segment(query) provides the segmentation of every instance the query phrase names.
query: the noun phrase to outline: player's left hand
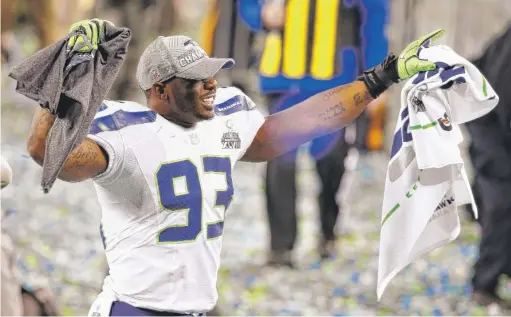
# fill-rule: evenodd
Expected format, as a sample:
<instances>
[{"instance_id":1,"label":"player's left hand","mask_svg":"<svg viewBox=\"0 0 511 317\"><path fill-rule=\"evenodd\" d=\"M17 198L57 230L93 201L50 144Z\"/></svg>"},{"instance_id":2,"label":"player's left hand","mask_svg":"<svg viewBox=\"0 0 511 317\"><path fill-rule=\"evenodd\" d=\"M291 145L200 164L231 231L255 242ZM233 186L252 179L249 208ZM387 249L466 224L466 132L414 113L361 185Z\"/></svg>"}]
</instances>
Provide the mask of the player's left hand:
<instances>
[{"instance_id":1,"label":"player's left hand","mask_svg":"<svg viewBox=\"0 0 511 317\"><path fill-rule=\"evenodd\" d=\"M421 48L428 47L431 42L441 37L445 33L445 29L439 29L421 37L415 41L411 43L402 51L397 60L397 73L400 80L403 80L411 77L417 73L436 69L436 65L432 62L427 60L423 60L418 57Z\"/></svg>"},{"instance_id":2,"label":"player's left hand","mask_svg":"<svg viewBox=\"0 0 511 317\"><path fill-rule=\"evenodd\" d=\"M112 23L105 20L95 19L90 20L85 20L74 23L70 28L69 32L72 33L77 32L68 39L67 48L68 52L70 51L74 51L82 53L89 53L97 49L99 44L103 41L105 32L105 23Z\"/></svg>"},{"instance_id":3,"label":"player's left hand","mask_svg":"<svg viewBox=\"0 0 511 317\"><path fill-rule=\"evenodd\" d=\"M364 81L370 94L374 98L378 97L381 93L388 89L391 85L400 81L405 80L419 73L436 69L435 63L428 60L420 59L419 55L421 48L428 47L432 40L438 39L445 33L445 29L439 29L421 37L407 46L398 57L391 53L385 59L382 63L364 72L358 79Z\"/></svg>"}]
</instances>

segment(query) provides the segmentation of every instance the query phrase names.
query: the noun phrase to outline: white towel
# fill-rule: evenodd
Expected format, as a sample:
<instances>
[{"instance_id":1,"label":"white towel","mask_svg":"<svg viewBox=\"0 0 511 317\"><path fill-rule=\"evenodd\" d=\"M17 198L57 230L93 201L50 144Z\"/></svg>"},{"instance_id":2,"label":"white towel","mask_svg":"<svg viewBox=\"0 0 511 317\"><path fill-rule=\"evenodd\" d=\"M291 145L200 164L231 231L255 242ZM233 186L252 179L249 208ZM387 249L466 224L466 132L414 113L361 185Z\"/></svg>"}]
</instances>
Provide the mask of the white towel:
<instances>
[{"instance_id":1,"label":"white towel","mask_svg":"<svg viewBox=\"0 0 511 317\"><path fill-rule=\"evenodd\" d=\"M384 290L394 276L407 265L427 252L451 242L460 234L460 223L457 211L457 206L471 203L476 213L477 211L464 167L459 148L463 138L458 124L473 120L491 111L498 104L498 97L484 77L476 67L446 46L436 46L422 49L419 57L436 62L437 70L418 74L407 81L401 93L401 108L397 122L386 180L382 211L382 225L380 237L377 296L379 301Z\"/></svg>"}]
</instances>

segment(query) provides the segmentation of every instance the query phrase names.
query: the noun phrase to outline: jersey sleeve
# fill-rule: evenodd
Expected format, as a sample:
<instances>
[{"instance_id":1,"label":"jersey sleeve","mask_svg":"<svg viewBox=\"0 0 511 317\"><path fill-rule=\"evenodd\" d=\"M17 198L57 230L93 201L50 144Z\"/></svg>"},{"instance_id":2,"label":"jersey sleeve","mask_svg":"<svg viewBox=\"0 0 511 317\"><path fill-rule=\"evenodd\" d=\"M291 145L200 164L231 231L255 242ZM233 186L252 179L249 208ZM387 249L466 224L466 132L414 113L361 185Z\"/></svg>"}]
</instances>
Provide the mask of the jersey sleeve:
<instances>
[{"instance_id":1,"label":"jersey sleeve","mask_svg":"<svg viewBox=\"0 0 511 317\"><path fill-rule=\"evenodd\" d=\"M239 160L244 156L249 147L252 143L259 129L263 124L265 120L265 116L258 110L256 105L248 96L244 94L240 91L241 97L246 104L248 110L243 113L242 131L241 146L241 150L239 154L238 159Z\"/></svg>"},{"instance_id":2,"label":"jersey sleeve","mask_svg":"<svg viewBox=\"0 0 511 317\"><path fill-rule=\"evenodd\" d=\"M97 143L108 155L108 165L106 170L102 173L94 177L93 180L98 183L103 184L111 183L117 179L122 169L125 153L125 145L120 131L113 129L114 125L112 114L115 110L114 107L109 107L105 102L100 108L93 121L87 137Z\"/></svg>"},{"instance_id":3,"label":"jersey sleeve","mask_svg":"<svg viewBox=\"0 0 511 317\"><path fill-rule=\"evenodd\" d=\"M221 87L217 92L217 97L215 107L215 115L226 117L226 125L229 121L233 121L232 127L228 127L233 129L233 133L237 135L235 138L239 137L240 143L239 148L237 145L237 160L242 158L254 139L259 129L265 121L265 117L257 108L256 104L245 94L240 89L230 86L232 87Z\"/></svg>"}]
</instances>

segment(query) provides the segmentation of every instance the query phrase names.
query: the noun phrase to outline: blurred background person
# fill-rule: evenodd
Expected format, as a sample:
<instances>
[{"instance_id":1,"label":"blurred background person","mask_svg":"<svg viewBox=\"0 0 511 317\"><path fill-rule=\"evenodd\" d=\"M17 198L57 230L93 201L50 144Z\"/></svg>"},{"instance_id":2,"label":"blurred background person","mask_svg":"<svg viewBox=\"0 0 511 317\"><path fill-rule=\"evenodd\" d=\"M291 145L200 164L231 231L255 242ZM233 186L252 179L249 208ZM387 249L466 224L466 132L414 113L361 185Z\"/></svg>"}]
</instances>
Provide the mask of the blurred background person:
<instances>
[{"instance_id":1,"label":"blurred background person","mask_svg":"<svg viewBox=\"0 0 511 317\"><path fill-rule=\"evenodd\" d=\"M1 258L0 256L1 264L1 294L1 303L0 307L2 316L19 316L23 314L20 283L16 271L16 260L13 243L9 236L2 229L1 234ZM12 170L10 166L4 158L0 157L1 168L0 172L1 182L1 190L11 183L12 179Z\"/></svg>"},{"instance_id":2,"label":"blurred background person","mask_svg":"<svg viewBox=\"0 0 511 317\"><path fill-rule=\"evenodd\" d=\"M13 243L9 236L2 229L1 236L1 258L0 256L1 264L1 316L21 316L23 313L21 290L21 286L17 274L15 250Z\"/></svg>"},{"instance_id":3,"label":"blurred background person","mask_svg":"<svg viewBox=\"0 0 511 317\"><path fill-rule=\"evenodd\" d=\"M388 44L385 34L389 5L388 0L354 1L348 2L340 0L325 1L317 0L268 0L264 1L242 0L240 4L240 12L247 24L255 30L267 30L266 41L259 68L261 92L267 95L270 105L270 113L276 113L304 100L321 91L355 80L361 71L380 63L387 54ZM298 151L294 150L268 162L266 176L266 198L271 237L269 264L293 267L292 252L297 238L296 187L296 159ZM340 209L336 197L345 169L344 162L349 148L343 131L315 139L310 146L310 153L316 160L316 169L322 184L318 199L322 234L318 246L320 257L324 259L334 255L336 236L334 230ZM363 114L356 122L355 144L358 149L365 150L369 121L367 114ZM341 114L334 112L328 115L336 116Z\"/></svg>"},{"instance_id":4,"label":"blurred background person","mask_svg":"<svg viewBox=\"0 0 511 317\"><path fill-rule=\"evenodd\" d=\"M182 21L176 8L175 1L137 0L97 0L95 7L96 12L112 22L116 25L121 25L129 28L133 31L129 47L129 52L109 93L108 98L115 100L138 100L143 97L140 93L139 89L135 76L138 61L144 49L150 42L150 40L159 35L167 36L173 32Z\"/></svg>"},{"instance_id":5,"label":"blurred background person","mask_svg":"<svg viewBox=\"0 0 511 317\"><path fill-rule=\"evenodd\" d=\"M251 78L248 72L255 58L253 46L256 33L247 26L240 17L238 7L243 0L208 0L206 14L200 26L199 43L204 49L209 56L228 58L233 58L235 61L235 66L231 69L219 73L216 79L220 86L234 86L240 89L249 95L251 83L249 81Z\"/></svg>"},{"instance_id":6,"label":"blurred background person","mask_svg":"<svg viewBox=\"0 0 511 317\"><path fill-rule=\"evenodd\" d=\"M473 299L482 305L499 304L511 311L511 301L503 301L497 293L497 289L501 275L511 276L511 125L511 92L510 88L511 78L511 24L509 24L503 33L491 41L482 54L477 58L473 62L482 72L499 96L500 100L496 108L488 114L474 121L468 122L466 126L471 138L469 152L474 168L473 190L478 206L482 236L479 248L479 257L474 266L474 273L472 283L474 291Z\"/></svg>"},{"instance_id":7,"label":"blurred background person","mask_svg":"<svg viewBox=\"0 0 511 317\"><path fill-rule=\"evenodd\" d=\"M13 36L14 29L18 26L27 24L32 25L38 40L36 45L38 49L45 47L55 42L67 34L67 27L73 21L80 20L82 13L92 10L95 0L62 1L58 0L4 0L1 3L1 28L2 42L1 49L3 59L7 59L17 53L11 49L16 40Z\"/></svg>"},{"instance_id":8,"label":"blurred background person","mask_svg":"<svg viewBox=\"0 0 511 317\"><path fill-rule=\"evenodd\" d=\"M53 295L50 289L46 288L39 288L33 289L26 285L22 285L19 274L19 270L17 267L17 257L15 245L9 235L2 229L1 234L1 254L0 258L1 262L1 306L1 316L56 316L58 313ZM6 160L0 156L0 167L1 189L7 187L12 181L12 169Z\"/></svg>"}]
</instances>

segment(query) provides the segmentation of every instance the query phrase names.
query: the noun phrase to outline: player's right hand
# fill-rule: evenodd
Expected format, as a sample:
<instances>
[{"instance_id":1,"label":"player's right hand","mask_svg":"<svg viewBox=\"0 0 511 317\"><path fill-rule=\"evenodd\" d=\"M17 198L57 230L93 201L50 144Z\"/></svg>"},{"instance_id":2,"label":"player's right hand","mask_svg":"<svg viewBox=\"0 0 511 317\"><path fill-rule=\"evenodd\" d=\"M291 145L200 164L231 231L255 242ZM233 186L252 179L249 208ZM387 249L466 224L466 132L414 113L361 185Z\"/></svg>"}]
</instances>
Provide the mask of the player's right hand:
<instances>
[{"instance_id":1,"label":"player's right hand","mask_svg":"<svg viewBox=\"0 0 511 317\"><path fill-rule=\"evenodd\" d=\"M403 80L411 77L417 73L436 69L436 65L432 61L424 60L420 59L418 55L421 47L428 47L431 41L435 40L439 38L445 33L445 29L439 29L421 37L415 41L409 44L401 53L397 59L397 73L400 80Z\"/></svg>"},{"instance_id":2,"label":"player's right hand","mask_svg":"<svg viewBox=\"0 0 511 317\"><path fill-rule=\"evenodd\" d=\"M69 38L67 46L67 51L74 51L82 53L89 53L98 48L98 44L100 44L104 38L105 30L105 23L112 23L105 20L95 19L90 20L85 20L74 23L70 28L69 33L76 33Z\"/></svg>"}]
</instances>

